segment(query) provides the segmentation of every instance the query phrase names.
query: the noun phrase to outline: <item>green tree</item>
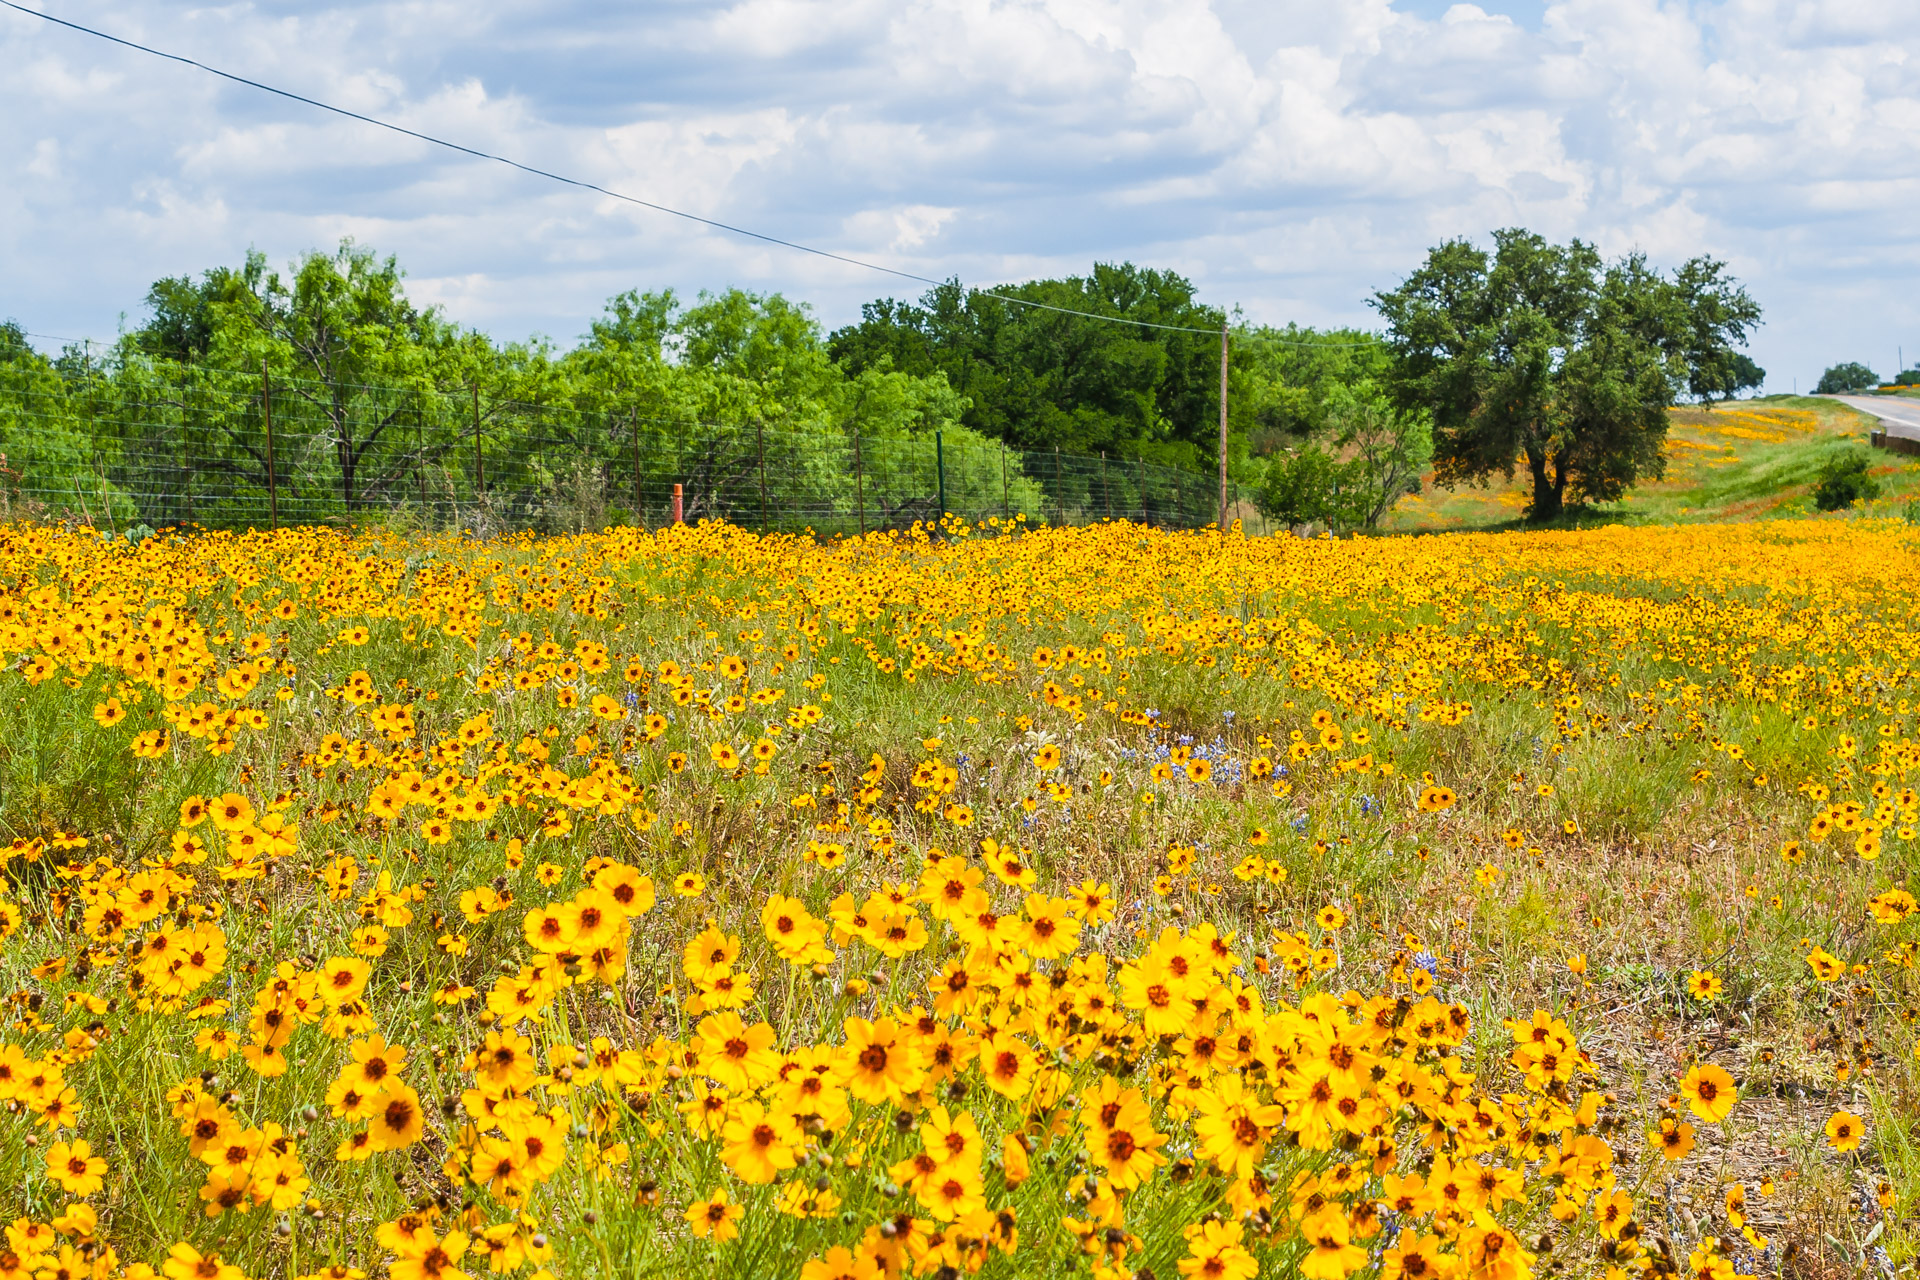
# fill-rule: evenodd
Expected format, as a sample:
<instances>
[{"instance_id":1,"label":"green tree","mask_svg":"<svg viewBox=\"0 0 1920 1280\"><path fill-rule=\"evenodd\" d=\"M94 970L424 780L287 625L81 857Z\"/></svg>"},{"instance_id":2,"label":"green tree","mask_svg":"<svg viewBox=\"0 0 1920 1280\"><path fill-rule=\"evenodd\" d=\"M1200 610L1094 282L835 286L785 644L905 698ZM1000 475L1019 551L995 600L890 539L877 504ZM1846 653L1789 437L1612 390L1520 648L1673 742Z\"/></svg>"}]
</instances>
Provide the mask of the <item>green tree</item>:
<instances>
[{"instance_id":1,"label":"green tree","mask_svg":"<svg viewBox=\"0 0 1920 1280\"><path fill-rule=\"evenodd\" d=\"M334 254L310 253L296 263L287 278L267 269L262 255L251 254L242 275L245 291L236 302L217 307L216 358L244 369L262 358L319 419L342 504L350 512L394 477L370 472L383 438L405 422L406 400L377 404L371 388L444 386L458 377L458 335L432 308L418 308L406 297L397 260L344 240Z\"/></svg>"},{"instance_id":2,"label":"green tree","mask_svg":"<svg viewBox=\"0 0 1920 1280\"><path fill-rule=\"evenodd\" d=\"M1393 402L1384 389L1368 377L1351 384L1333 384L1322 401L1335 446L1348 457L1337 484L1345 495L1344 505L1363 527L1376 528L1401 497L1419 490L1421 478L1434 453L1430 417L1425 409L1408 409Z\"/></svg>"},{"instance_id":3,"label":"green tree","mask_svg":"<svg viewBox=\"0 0 1920 1280\"><path fill-rule=\"evenodd\" d=\"M1767 372L1744 353L1735 353L1731 362L1731 376L1725 387L1725 394L1729 399L1743 391L1757 390L1764 386Z\"/></svg>"},{"instance_id":4,"label":"green tree","mask_svg":"<svg viewBox=\"0 0 1920 1280\"><path fill-rule=\"evenodd\" d=\"M4 500L0 513L8 517L27 513L37 504L87 514L97 512L105 495L95 453L93 423L88 396L95 380L90 377L91 361L70 361L75 377L71 382L55 363L33 349L20 325L10 321L0 324L0 495Z\"/></svg>"},{"instance_id":5,"label":"green tree","mask_svg":"<svg viewBox=\"0 0 1920 1280\"><path fill-rule=\"evenodd\" d=\"M1270 455L1254 502L1268 518L1291 525L1323 525L1335 532L1358 528L1376 528L1401 497L1418 490L1433 449L1430 423L1424 410L1409 410L1397 404L1372 379L1362 378L1351 384L1331 383L1316 410L1326 426L1318 437Z\"/></svg>"},{"instance_id":6,"label":"green tree","mask_svg":"<svg viewBox=\"0 0 1920 1280\"><path fill-rule=\"evenodd\" d=\"M608 301L601 318L592 321L583 349L632 353L658 359L665 355L665 345L672 335L679 308L674 290L667 289L659 292L624 291Z\"/></svg>"},{"instance_id":7,"label":"green tree","mask_svg":"<svg viewBox=\"0 0 1920 1280\"><path fill-rule=\"evenodd\" d=\"M1328 431L1328 403L1336 391L1366 380L1383 381L1389 370L1390 350L1379 335L1354 328L1319 330L1290 324L1284 327L1237 327L1234 336L1234 381L1232 411L1244 424L1251 453L1260 456L1294 446Z\"/></svg>"},{"instance_id":8,"label":"green tree","mask_svg":"<svg viewBox=\"0 0 1920 1280\"><path fill-rule=\"evenodd\" d=\"M1583 241L1556 246L1527 231L1497 231L1492 255L1463 239L1444 243L1398 288L1376 294L1373 303L1388 323L1394 399L1408 410L1426 408L1433 415L1435 478L1441 484L1483 483L1496 472L1508 478L1523 464L1532 482L1531 518L1544 521L1558 516L1568 501L1615 500L1642 477L1663 475L1667 411L1679 390L1689 385L1700 334L1719 322L1692 320L1697 297L1650 269L1639 254L1608 264ZM1689 265L1696 292L1718 296L1738 286L1697 262Z\"/></svg>"},{"instance_id":9,"label":"green tree","mask_svg":"<svg viewBox=\"0 0 1920 1280\"><path fill-rule=\"evenodd\" d=\"M1841 394L1871 389L1879 386L1879 379L1869 367L1857 362L1848 362L1830 367L1824 372L1814 389L1814 395Z\"/></svg>"},{"instance_id":10,"label":"green tree","mask_svg":"<svg viewBox=\"0 0 1920 1280\"><path fill-rule=\"evenodd\" d=\"M1744 346L1749 332L1760 323L1761 307L1727 274L1726 263L1700 256L1683 264L1672 276L1672 300L1678 310L1676 329L1679 336L1679 353L1686 367L1687 391L1692 398L1710 407L1715 399L1729 399L1741 389L1764 382L1764 372L1736 348Z\"/></svg>"},{"instance_id":11,"label":"green tree","mask_svg":"<svg viewBox=\"0 0 1920 1280\"><path fill-rule=\"evenodd\" d=\"M916 304L886 298L866 305L860 323L835 332L828 345L835 360L854 375L885 360L893 370L921 376L939 371L968 402L963 423L981 435L1022 449L1100 452L1191 466L1212 461L1217 450L1220 311L1197 303L1191 282L1175 273L1122 264L1097 264L1088 275L980 290L950 282L929 291ZM1137 326L1092 319L1068 311L1144 322Z\"/></svg>"},{"instance_id":12,"label":"green tree","mask_svg":"<svg viewBox=\"0 0 1920 1280\"><path fill-rule=\"evenodd\" d=\"M504 405L556 398L552 361L538 344L497 349L484 335L461 329L408 299L398 261L344 239L333 252L308 252L281 274L254 251L242 266L158 281L148 293L149 319L121 343L119 381L152 426L190 433L196 449L195 469L260 495L268 488L262 373L273 385L274 477L284 516L297 519L352 512L414 492L423 469L448 456L464 439L511 456L516 425L499 421ZM488 403L478 422L465 403L467 390L480 390ZM242 412L205 410L208 401L249 406Z\"/></svg>"},{"instance_id":13,"label":"green tree","mask_svg":"<svg viewBox=\"0 0 1920 1280\"><path fill-rule=\"evenodd\" d=\"M976 516L1049 507L1016 454L962 424L972 405L930 361L903 369L886 350L855 371L835 362L809 309L777 294L705 293L686 305L671 292L626 291L611 299L575 350L558 357L543 340L498 344L410 300L398 262L346 241L275 271L255 252L241 266L158 280L148 292L146 317L101 360L77 347L50 361L33 352L16 328L0 332L0 446L61 507L126 523L235 525L357 519L406 502L476 531L521 526L576 530L664 510L673 484L685 485L686 513L789 527L852 525L864 506L873 526L932 514L943 484L951 510Z\"/></svg>"},{"instance_id":14,"label":"green tree","mask_svg":"<svg viewBox=\"0 0 1920 1280\"><path fill-rule=\"evenodd\" d=\"M951 509L973 510L1000 509L1005 499L1016 509L1035 493L1015 462L1003 484L997 454L959 424L966 405L939 370L915 374L895 369L886 353L855 374L832 361L810 310L779 295L732 290L702 295L686 309L670 294L624 293L611 300L580 348L563 359L576 406L608 415L614 428L603 435L616 451L631 446L649 468L683 482L686 514L758 520L764 480L769 520L783 526L851 522L864 510L869 527L931 515L937 502L934 437L940 432L947 446L947 489Z\"/></svg>"},{"instance_id":15,"label":"green tree","mask_svg":"<svg viewBox=\"0 0 1920 1280\"><path fill-rule=\"evenodd\" d=\"M145 299L150 318L130 335L130 347L144 355L181 364L205 363L211 351L218 323L217 308L239 302L246 288L241 272L219 266L205 272L198 281L189 276L163 278L152 285Z\"/></svg>"},{"instance_id":16,"label":"green tree","mask_svg":"<svg viewBox=\"0 0 1920 1280\"><path fill-rule=\"evenodd\" d=\"M1360 513L1352 492L1353 467L1342 463L1313 442L1294 450L1276 454L1269 459L1261 485L1255 493L1255 504L1268 519L1290 526L1324 525L1335 531L1357 524Z\"/></svg>"}]
</instances>

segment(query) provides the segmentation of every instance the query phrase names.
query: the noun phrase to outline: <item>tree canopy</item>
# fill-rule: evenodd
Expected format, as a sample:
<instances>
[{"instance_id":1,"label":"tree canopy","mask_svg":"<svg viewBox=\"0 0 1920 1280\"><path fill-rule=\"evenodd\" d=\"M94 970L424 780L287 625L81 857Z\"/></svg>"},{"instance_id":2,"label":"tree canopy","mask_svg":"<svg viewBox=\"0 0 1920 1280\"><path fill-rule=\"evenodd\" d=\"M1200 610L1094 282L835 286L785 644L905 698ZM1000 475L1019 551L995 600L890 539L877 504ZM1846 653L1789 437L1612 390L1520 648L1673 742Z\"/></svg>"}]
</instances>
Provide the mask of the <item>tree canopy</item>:
<instances>
[{"instance_id":1,"label":"tree canopy","mask_svg":"<svg viewBox=\"0 0 1920 1280\"><path fill-rule=\"evenodd\" d=\"M1097 264L1088 275L1024 283L986 291L950 282L928 291L917 303L885 298L865 305L860 322L835 331L828 344L833 357L852 374L885 368L920 376L941 374L968 403L961 421L983 435L1023 448L1116 453L1195 467L1212 460L1217 450L1221 310L1197 303L1192 283L1176 273L1123 264ZM1065 313L1069 310L1198 330L1190 332L1121 325Z\"/></svg>"},{"instance_id":2,"label":"tree canopy","mask_svg":"<svg viewBox=\"0 0 1920 1280\"><path fill-rule=\"evenodd\" d=\"M16 327L0 334L0 450L31 466L33 488L62 505L166 521L231 519L271 495L285 512L345 514L419 497L471 503L512 489L518 502L536 504L576 481L637 499L644 470L688 481L690 517L765 505L787 511L854 510L857 483L846 455L852 433L860 433L876 523L890 519L889 496L933 494L931 434L945 431L952 491L987 491L986 443L959 422L966 405L940 371L848 370L835 363L811 310L780 295L729 290L684 302L670 291L618 293L573 349L562 353L544 339L500 343L412 300L399 262L349 240L276 269L255 252L239 264L154 282L144 317L107 352L71 350L52 362L32 351ZM1015 458L1005 467L991 460L993 508L1039 510L1044 503ZM782 453L778 469L759 466L769 433ZM503 518L539 522L531 507Z\"/></svg>"},{"instance_id":3,"label":"tree canopy","mask_svg":"<svg viewBox=\"0 0 1920 1280\"><path fill-rule=\"evenodd\" d=\"M1496 473L1509 479L1524 465L1532 481L1531 518L1552 519L1570 502L1616 499L1642 477L1663 475L1668 409L1679 394L1716 395L1735 375L1732 348L1759 319L1759 309L1717 261L1699 257L1665 277L1637 253L1606 263L1594 247L1578 240L1559 246L1521 228L1496 231L1492 253L1466 240L1446 241L1397 288L1376 293L1373 303L1387 324L1391 359L1390 386L1403 408L1429 410L1433 419L1435 480L1443 485L1482 483Z\"/></svg>"},{"instance_id":4,"label":"tree canopy","mask_svg":"<svg viewBox=\"0 0 1920 1280\"><path fill-rule=\"evenodd\" d=\"M1814 394L1840 394L1873 389L1880 384L1878 376L1867 366L1858 362L1847 362L1827 368L1814 388Z\"/></svg>"},{"instance_id":5,"label":"tree canopy","mask_svg":"<svg viewBox=\"0 0 1920 1280\"><path fill-rule=\"evenodd\" d=\"M567 351L543 338L500 342L410 298L399 262L349 240L273 269L263 256L153 283L143 318L104 355L73 348L48 361L16 329L0 331L0 374L14 400L0 411L0 447L82 499L119 510L114 492L184 493L184 518L201 518L219 485L327 500L343 513L435 492L478 499L512 473L519 489L556 488L555 457L606 482L624 467L639 502L641 459L695 480L692 514L737 509L769 431L788 441L778 484L754 500L799 509L845 503L843 471L855 466L919 500L934 487L911 444L943 433L951 489L980 496L998 490L1003 509L1114 509L1149 509L1149 463L1211 473L1219 451L1221 326L1230 328L1228 471L1277 518L1338 528L1373 527L1431 471L1440 484L1477 483L1527 467L1536 518L1550 518L1569 502L1612 498L1662 466L1667 409L1678 396L1711 403L1762 384L1765 374L1740 350L1760 311L1720 261L1699 257L1664 276L1638 255L1604 263L1592 246L1505 230L1490 252L1461 239L1438 246L1404 283L1373 298L1387 332L1258 326L1202 301L1182 274L1124 263L1096 263L1087 274L971 290L952 280L911 301L883 297L829 336L804 302L736 289L684 299L671 290L618 292ZM1162 486L1180 508L1205 488L1170 470ZM1851 388L1876 381L1856 364L1828 371ZM1052 460L1052 451L1099 456L1077 471ZM1023 474L1019 452L1045 456L1041 473Z\"/></svg>"}]
</instances>

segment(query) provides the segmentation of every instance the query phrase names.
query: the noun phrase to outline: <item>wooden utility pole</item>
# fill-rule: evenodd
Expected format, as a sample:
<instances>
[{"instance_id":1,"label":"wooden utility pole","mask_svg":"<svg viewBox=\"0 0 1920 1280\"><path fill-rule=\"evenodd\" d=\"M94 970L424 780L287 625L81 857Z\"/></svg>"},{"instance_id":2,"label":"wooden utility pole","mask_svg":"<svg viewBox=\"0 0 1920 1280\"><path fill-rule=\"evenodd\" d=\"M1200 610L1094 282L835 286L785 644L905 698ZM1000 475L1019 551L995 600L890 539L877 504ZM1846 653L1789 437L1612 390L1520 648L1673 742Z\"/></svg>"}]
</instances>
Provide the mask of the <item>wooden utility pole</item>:
<instances>
[{"instance_id":1,"label":"wooden utility pole","mask_svg":"<svg viewBox=\"0 0 1920 1280\"><path fill-rule=\"evenodd\" d=\"M1229 332L1228 322L1223 318L1220 352L1220 369L1218 466L1219 482L1219 523L1223 533L1230 527L1230 511L1228 503L1228 400Z\"/></svg>"}]
</instances>

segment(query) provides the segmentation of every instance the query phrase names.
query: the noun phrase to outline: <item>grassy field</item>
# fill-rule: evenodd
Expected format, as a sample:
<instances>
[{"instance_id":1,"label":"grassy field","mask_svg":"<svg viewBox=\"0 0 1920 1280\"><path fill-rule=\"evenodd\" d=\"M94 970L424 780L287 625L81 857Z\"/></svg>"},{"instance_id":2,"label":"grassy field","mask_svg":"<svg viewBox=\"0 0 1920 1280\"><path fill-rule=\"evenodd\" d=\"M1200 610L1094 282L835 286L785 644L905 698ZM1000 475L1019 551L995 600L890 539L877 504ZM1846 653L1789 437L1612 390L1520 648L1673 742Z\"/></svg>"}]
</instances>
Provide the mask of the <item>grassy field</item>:
<instances>
[{"instance_id":1,"label":"grassy field","mask_svg":"<svg viewBox=\"0 0 1920 1280\"><path fill-rule=\"evenodd\" d=\"M1902 520L1847 519L1329 541L1103 527L813 542L715 526L492 542L303 530L108 541L83 530L0 528L0 994L1 1279L572 1276L1099 1276L1101 1280L1895 1275L1914 1267L1920 1089L1914 1022L1918 533ZM1806 451L1842 428L1754 425L1796 406L1720 411L1698 433L1692 494Z\"/></svg>"},{"instance_id":2,"label":"grassy field","mask_svg":"<svg viewBox=\"0 0 1920 1280\"><path fill-rule=\"evenodd\" d=\"M1823 465L1837 447L1863 446L1876 420L1832 399L1779 395L1713 407L1672 410L1666 477L1638 486L1621 502L1598 504L1570 518L1570 523L1666 523L1816 515L1810 495ZM1523 469L1512 483L1448 491L1431 487L1401 502L1385 526L1394 531L1512 527L1521 522L1532 492ZM1882 497L1858 509L1870 514L1901 514L1920 494L1920 459L1877 453L1872 474L1882 483Z\"/></svg>"}]
</instances>

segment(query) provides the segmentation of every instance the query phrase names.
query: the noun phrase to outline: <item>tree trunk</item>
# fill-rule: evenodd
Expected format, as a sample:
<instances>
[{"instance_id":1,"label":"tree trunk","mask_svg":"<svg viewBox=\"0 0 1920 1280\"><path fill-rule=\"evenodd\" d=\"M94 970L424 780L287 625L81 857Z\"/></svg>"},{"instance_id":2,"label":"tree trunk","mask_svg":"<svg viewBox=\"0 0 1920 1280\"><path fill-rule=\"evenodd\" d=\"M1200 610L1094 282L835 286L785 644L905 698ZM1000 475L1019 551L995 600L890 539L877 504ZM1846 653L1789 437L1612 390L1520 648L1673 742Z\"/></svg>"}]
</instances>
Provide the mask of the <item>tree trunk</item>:
<instances>
[{"instance_id":1,"label":"tree trunk","mask_svg":"<svg viewBox=\"0 0 1920 1280\"><path fill-rule=\"evenodd\" d=\"M357 462L351 441L345 438L344 431L336 441L336 457L341 475L342 496L345 509L350 512L354 509L356 498L356 478Z\"/></svg>"},{"instance_id":2,"label":"tree trunk","mask_svg":"<svg viewBox=\"0 0 1920 1280\"><path fill-rule=\"evenodd\" d=\"M1550 520L1560 515L1564 477L1550 478L1548 472L1548 461L1544 453L1530 446L1527 450L1527 460L1533 484L1533 499L1527 517L1534 522Z\"/></svg>"}]
</instances>

